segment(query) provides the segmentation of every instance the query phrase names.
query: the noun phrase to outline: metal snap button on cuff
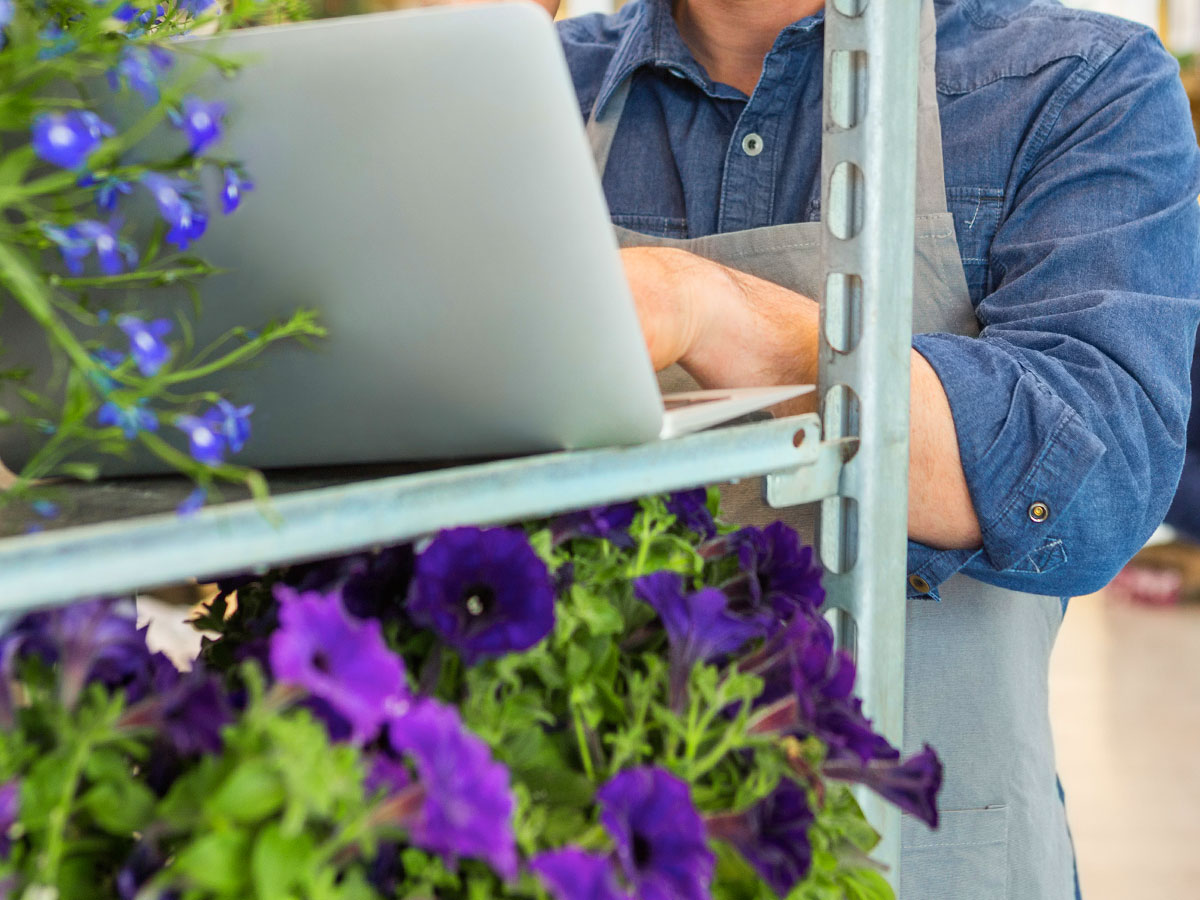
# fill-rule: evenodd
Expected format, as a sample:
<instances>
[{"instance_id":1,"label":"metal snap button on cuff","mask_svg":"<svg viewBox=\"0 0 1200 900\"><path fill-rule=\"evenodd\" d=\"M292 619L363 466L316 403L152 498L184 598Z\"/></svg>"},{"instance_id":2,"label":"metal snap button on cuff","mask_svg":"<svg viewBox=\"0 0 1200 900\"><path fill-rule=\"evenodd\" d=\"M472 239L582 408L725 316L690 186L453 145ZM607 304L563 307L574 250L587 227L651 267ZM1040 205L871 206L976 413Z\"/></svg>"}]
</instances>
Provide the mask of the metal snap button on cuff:
<instances>
[{"instance_id":1,"label":"metal snap button on cuff","mask_svg":"<svg viewBox=\"0 0 1200 900\"><path fill-rule=\"evenodd\" d=\"M1038 523L1042 523L1048 520L1050 516L1050 507L1045 503L1040 501L1036 501L1028 507L1028 515L1031 521Z\"/></svg>"},{"instance_id":2,"label":"metal snap button on cuff","mask_svg":"<svg viewBox=\"0 0 1200 900\"><path fill-rule=\"evenodd\" d=\"M749 156L753 157L759 155L763 149L763 139L758 133L749 133L744 138L742 142L742 150Z\"/></svg>"},{"instance_id":3,"label":"metal snap button on cuff","mask_svg":"<svg viewBox=\"0 0 1200 900\"><path fill-rule=\"evenodd\" d=\"M914 574L909 576L908 581L911 587L919 593L930 593L931 587L927 581L919 576Z\"/></svg>"}]
</instances>

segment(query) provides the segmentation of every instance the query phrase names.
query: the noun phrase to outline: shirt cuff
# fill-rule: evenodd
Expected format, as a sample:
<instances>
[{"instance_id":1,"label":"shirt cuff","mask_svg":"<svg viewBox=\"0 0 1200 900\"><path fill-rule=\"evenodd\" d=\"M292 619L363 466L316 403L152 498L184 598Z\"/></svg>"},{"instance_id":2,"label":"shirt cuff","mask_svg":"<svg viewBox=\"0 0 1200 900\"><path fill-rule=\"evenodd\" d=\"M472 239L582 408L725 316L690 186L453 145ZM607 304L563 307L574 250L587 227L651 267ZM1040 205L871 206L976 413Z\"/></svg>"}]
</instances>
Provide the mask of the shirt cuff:
<instances>
[{"instance_id":1,"label":"shirt cuff","mask_svg":"<svg viewBox=\"0 0 1200 900\"><path fill-rule=\"evenodd\" d=\"M984 544L980 551L944 551L909 545L910 589L915 590L913 575L933 588L957 571L1000 586L1037 593L1038 576L1065 563L1072 529L1061 520L1106 449L1104 443L1038 374L1023 367L1000 348L984 340L945 335L919 335L914 344L941 378L953 416L967 485L980 525Z\"/></svg>"}]
</instances>

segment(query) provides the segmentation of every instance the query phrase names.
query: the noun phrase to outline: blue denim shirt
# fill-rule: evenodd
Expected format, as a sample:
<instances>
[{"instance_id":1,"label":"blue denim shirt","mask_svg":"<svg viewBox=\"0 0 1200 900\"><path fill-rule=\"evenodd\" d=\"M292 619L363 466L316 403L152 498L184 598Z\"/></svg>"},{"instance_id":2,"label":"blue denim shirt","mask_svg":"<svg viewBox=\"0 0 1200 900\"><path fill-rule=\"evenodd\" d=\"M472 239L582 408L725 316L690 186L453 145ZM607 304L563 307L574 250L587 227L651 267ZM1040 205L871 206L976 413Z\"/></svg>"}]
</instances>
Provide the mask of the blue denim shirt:
<instances>
[{"instance_id":1,"label":"blue denim shirt","mask_svg":"<svg viewBox=\"0 0 1200 900\"><path fill-rule=\"evenodd\" d=\"M909 541L909 571L935 587L958 570L987 583L1037 594L1072 596L1102 587L1163 519L1179 478L1190 402L1189 369L1200 312L1200 157L1176 63L1150 30L1123 20L1066 8L1051 0L937 0L939 89L948 198L973 304L983 329L978 339L940 333L915 336L913 345L936 370L950 400L965 474L984 539L981 551L943 551ZM710 79L685 46L671 17L669 0L635 0L613 16L590 16L561 22L560 32L584 116L632 72L633 87L612 150L603 184L615 223L645 233L684 238L819 218L823 14L797 21L778 35L752 97ZM749 132L762 135L762 151L751 157L741 147ZM1048 519L1032 513L1033 504L1045 504Z\"/></svg>"}]
</instances>

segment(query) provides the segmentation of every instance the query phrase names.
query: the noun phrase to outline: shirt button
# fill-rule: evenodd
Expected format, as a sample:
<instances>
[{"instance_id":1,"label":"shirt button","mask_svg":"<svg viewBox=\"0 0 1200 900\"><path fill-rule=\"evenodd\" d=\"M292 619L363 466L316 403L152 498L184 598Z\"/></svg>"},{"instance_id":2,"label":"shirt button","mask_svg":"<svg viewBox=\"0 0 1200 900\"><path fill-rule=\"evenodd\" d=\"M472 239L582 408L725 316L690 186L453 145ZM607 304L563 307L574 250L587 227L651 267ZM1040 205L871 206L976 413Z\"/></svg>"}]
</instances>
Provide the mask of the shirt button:
<instances>
[{"instance_id":1,"label":"shirt button","mask_svg":"<svg viewBox=\"0 0 1200 900\"><path fill-rule=\"evenodd\" d=\"M753 157L759 155L763 149L763 139L758 133L749 133L744 138L742 142L742 148L746 155Z\"/></svg>"},{"instance_id":2,"label":"shirt button","mask_svg":"<svg viewBox=\"0 0 1200 900\"><path fill-rule=\"evenodd\" d=\"M931 587L927 581L919 576L914 574L909 576L908 581L911 587L918 592L924 594L930 592Z\"/></svg>"},{"instance_id":3,"label":"shirt button","mask_svg":"<svg viewBox=\"0 0 1200 900\"><path fill-rule=\"evenodd\" d=\"M1036 501L1028 507L1028 515L1031 521L1038 523L1042 523L1048 520L1050 516L1050 507L1045 503L1040 501Z\"/></svg>"}]
</instances>

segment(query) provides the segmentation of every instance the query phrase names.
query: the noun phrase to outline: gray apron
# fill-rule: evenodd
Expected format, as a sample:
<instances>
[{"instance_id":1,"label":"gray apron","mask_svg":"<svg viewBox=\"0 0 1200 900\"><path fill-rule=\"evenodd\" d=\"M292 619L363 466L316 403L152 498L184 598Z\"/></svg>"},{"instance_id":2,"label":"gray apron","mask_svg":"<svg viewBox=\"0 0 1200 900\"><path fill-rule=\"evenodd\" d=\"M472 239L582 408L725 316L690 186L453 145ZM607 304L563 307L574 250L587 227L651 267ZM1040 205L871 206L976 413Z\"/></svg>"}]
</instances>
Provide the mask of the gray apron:
<instances>
[{"instance_id":1,"label":"gray apron","mask_svg":"<svg viewBox=\"0 0 1200 900\"><path fill-rule=\"evenodd\" d=\"M1019 593L956 575L940 586L941 601L907 600L904 751L915 752L927 741L937 749L946 768L940 797L941 825L936 832L906 815L902 827L901 900L1071 900L1075 897L1073 854L1057 783L1048 708L1048 661L1064 610L1060 598ZM923 8L918 125L918 168L913 331L978 335L979 328L970 299L945 193L941 129L935 81L936 25L931 2ZM650 236L617 227L620 245L678 247L813 298L820 296L821 222L771 226L686 240ZM813 509L774 510L762 502L757 482L723 487L725 518L739 524L764 524L783 518L811 541ZM587 128L602 175L630 91L631 74L614 94L599 117L594 109ZM664 391L690 389L696 383L677 366L659 375Z\"/></svg>"}]
</instances>

